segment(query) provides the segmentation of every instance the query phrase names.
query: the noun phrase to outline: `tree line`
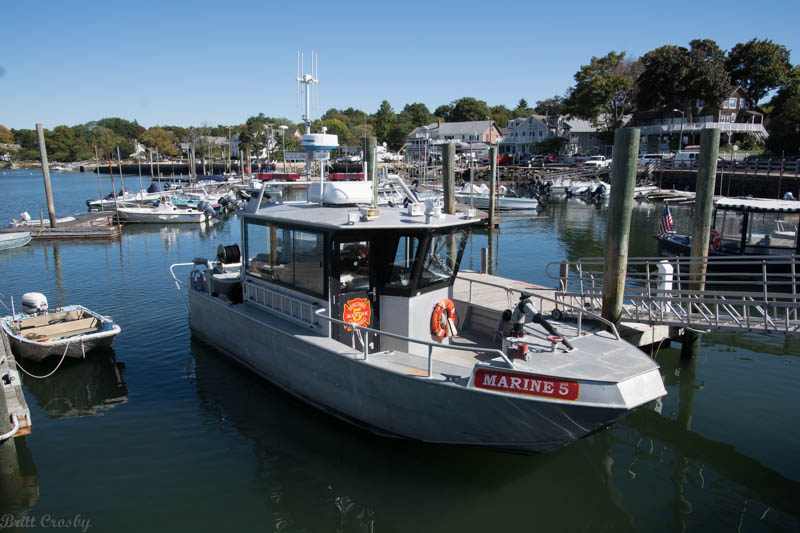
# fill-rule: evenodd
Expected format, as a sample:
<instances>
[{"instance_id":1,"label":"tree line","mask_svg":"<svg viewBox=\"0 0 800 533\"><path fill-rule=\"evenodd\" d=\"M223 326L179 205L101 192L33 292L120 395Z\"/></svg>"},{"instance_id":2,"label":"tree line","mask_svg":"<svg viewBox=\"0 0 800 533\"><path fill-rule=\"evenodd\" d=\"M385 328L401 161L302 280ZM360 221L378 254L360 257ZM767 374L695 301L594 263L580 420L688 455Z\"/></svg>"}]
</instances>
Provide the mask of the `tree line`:
<instances>
[{"instance_id":1,"label":"tree line","mask_svg":"<svg viewBox=\"0 0 800 533\"><path fill-rule=\"evenodd\" d=\"M667 45L656 48L635 59L627 57L626 52L612 51L601 57L593 57L574 74L575 83L563 94L537 101L532 108L523 97L513 109L502 105L489 106L485 101L470 97L463 97L430 110L423 102L407 104L397 113L386 99L372 114L353 108L328 110L312 124L312 132L326 127L328 132L338 135L340 145L358 145L363 137L374 136L393 150L399 150L413 129L440 120L449 122L491 120L504 128L511 119L537 114L551 116L571 116L591 121L610 138L634 112L680 109L688 122L693 120L694 103L699 100L717 108L733 88L741 84L748 96L750 107L760 109L769 118L767 148L774 153L797 154L800 150L800 66L792 66L788 48L767 39L753 39L724 51L711 39L697 39L685 46ZM68 162L94 158L95 146L103 155L118 145L124 156L134 151L134 139L164 155L178 155L180 143L194 143L198 152L214 157L224 157L224 147L200 144L201 139L210 136L226 137L237 133L242 147L254 153L280 142L279 125L304 131L304 125L285 118L269 117L261 113L247 119L244 124L195 127L157 126L146 129L137 123L118 118L107 118L76 126L59 126L45 133L50 160ZM0 125L0 143L15 143L21 147L12 157L19 160L38 160L38 144L35 130L8 129ZM299 141L293 136L286 136L286 149L299 149Z\"/></svg>"}]
</instances>

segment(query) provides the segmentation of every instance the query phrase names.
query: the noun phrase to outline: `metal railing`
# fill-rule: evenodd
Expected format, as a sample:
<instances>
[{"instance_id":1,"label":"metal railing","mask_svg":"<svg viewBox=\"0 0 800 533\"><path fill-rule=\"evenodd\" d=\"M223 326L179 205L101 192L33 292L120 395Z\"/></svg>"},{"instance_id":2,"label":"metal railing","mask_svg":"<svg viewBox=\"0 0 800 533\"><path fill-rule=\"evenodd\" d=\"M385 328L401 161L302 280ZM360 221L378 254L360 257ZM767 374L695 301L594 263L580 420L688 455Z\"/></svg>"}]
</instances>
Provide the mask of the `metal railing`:
<instances>
[{"instance_id":1,"label":"metal railing","mask_svg":"<svg viewBox=\"0 0 800 533\"><path fill-rule=\"evenodd\" d=\"M283 291L248 281L244 281L242 285L243 289L243 299L262 309L273 312L302 325L314 328L317 324L314 320L315 308L319 305L315 302L311 301L288 294Z\"/></svg>"},{"instance_id":2,"label":"metal railing","mask_svg":"<svg viewBox=\"0 0 800 533\"><path fill-rule=\"evenodd\" d=\"M468 303L472 306L472 285L477 284L505 290L509 299L509 303L513 302L515 294L527 296L534 299L534 304L538 301L537 309L541 311L544 307L544 301L554 305L556 309L563 309L567 313L574 314L577 319L576 338L582 335L582 329L584 314L592 320L600 322L606 326L612 333L618 341L621 337L614 323L602 317L595 309L568 303L559 297L559 290L545 288L537 289L538 292L532 292L486 281L460 277L457 280L469 283ZM541 291L553 291L554 295L552 298L544 295Z\"/></svg>"},{"instance_id":3,"label":"metal railing","mask_svg":"<svg viewBox=\"0 0 800 533\"><path fill-rule=\"evenodd\" d=\"M623 300L622 321L683 327L698 330L747 331L800 335L800 324L798 292L799 256L748 256L728 258L661 257L651 258L629 258ZM557 297L561 305L596 310L602 309L603 258L584 258L574 262L548 263L547 276L560 282ZM698 289L697 281L690 271L702 265L709 269L702 290ZM559 273L553 273L552 268L557 265Z\"/></svg>"},{"instance_id":4,"label":"metal railing","mask_svg":"<svg viewBox=\"0 0 800 533\"><path fill-rule=\"evenodd\" d=\"M471 347L465 347L450 345L444 345L440 343L413 338L367 327L333 318L325 314L330 312L327 308L321 307L318 303L294 297L283 292L245 281L243 287L245 301L255 305L260 308L275 312L281 316L310 327L316 326L315 318L321 318L331 323L349 327L353 329L361 344L364 361L369 357L369 335L383 336L421 345L428 346L427 378L433 377L433 348L446 348L450 350L492 354L501 358L510 369L515 369L514 364L503 351L495 348ZM177 263L170 266L170 272L177 288L186 287L184 283L176 277L174 267L213 265L218 263L198 259L192 262ZM327 337L332 338L332 328L328 328ZM203 290L209 291L207 278Z\"/></svg>"},{"instance_id":5,"label":"metal railing","mask_svg":"<svg viewBox=\"0 0 800 533\"><path fill-rule=\"evenodd\" d=\"M493 354L502 358L510 370L515 368L513 363L503 351L495 348L465 347L450 345L443 345L440 343L413 338L367 327L333 318L324 314L327 310L323 308L314 312L316 316L333 323L348 327L359 333L358 337L362 346L362 352L365 360L367 360L369 353L369 333L379 336L388 337L421 345L427 346L427 357L428 361L427 368L427 377L433 377L433 348L446 348L450 350ZM364 337L360 337L360 332L364 332Z\"/></svg>"}]
</instances>

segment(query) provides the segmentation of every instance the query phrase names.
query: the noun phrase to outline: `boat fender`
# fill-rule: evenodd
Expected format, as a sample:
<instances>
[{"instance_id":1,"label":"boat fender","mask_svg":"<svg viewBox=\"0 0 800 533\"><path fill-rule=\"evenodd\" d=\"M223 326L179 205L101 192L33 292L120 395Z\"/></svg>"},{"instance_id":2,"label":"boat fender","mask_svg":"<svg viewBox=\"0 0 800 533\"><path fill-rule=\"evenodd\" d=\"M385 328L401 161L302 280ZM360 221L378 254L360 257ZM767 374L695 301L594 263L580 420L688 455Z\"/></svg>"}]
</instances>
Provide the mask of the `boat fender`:
<instances>
[{"instance_id":1,"label":"boat fender","mask_svg":"<svg viewBox=\"0 0 800 533\"><path fill-rule=\"evenodd\" d=\"M435 305L431 317L431 332L433 336L440 340L452 335L454 327L450 325L455 323L456 316L454 302L448 298L444 298ZM446 317L444 316L446 312Z\"/></svg>"},{"instance_id":2,"label":"boat fender","mask_svg":"<svg viewBox=\"0 0 800 533\"><path fill-rule=\"evenodd\" d=\"M710 232L709 246L709 250L718 250L720 247L722 242L720 233L713 229Z\"/></svg>"}]
</instances>

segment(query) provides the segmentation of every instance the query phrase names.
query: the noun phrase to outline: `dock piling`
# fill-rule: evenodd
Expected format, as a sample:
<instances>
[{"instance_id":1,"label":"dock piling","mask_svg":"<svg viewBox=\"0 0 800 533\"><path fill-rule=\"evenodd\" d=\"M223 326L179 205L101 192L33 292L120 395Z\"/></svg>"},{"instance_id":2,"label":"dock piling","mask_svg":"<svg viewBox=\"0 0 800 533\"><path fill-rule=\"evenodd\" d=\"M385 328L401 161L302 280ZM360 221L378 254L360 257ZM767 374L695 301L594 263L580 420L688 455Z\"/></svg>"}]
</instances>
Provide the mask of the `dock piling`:
<instances>
[{"instance_id":1,"label":"dock piling","mask_svg":"<svg viewBox=\"0 0 800 533\"><path fill-rule=\"evenodd\" d=\"M44 183L47 205L51 228L56 228L56 218L53 198L49 171L47 153L42 123L37 123L36 125L42 168Z\"/></svg>"},{"instance_id":2,"label":"dock piling","mask_svg":"<svg viewBox=\"0 0 800 533\"><path fill-rule=\"evenodd\" d=\"M495 207L496 195L497 173L498 170L497 165L497 146L489 146L489 153L490 174L489 195L489 204L488 221L491 228L495 227Z\"/></svg>"},{"instance_id":3,"label":"dock piling","mask_svg":"<svg viewBox=\"0 0 800 533\"><path fill-rule=\"evenodd\" d=\"M701 130L700 141L699 166L698 166L691 252L691 257L702 260L692 262L690 268L690 277L693 290L704 291L707 264L703 260L708 257L718 153L719 149L720 131L718 127ZM687 330L684 335L681 352L681 358L691 358L697 355L699 348L699 334Z\"/></svg>"},{"instance_id":4,"label":"dock piling","mask_svg":"<svg viewBox=\"0 0 800 533\"><path fill-rule=\"evenodd\" d=\"M14 438L12 437L0 442L0 479L10 479L19 475L19 468ZM8 409L4 387L0 384L0 434L5 434L11 431L12 427L11 421Z\"/></svg>"},{"instance_id":5,"label":"dock piling","mask_svg":"<svg viewBox=\"0 0 800 533\"><path fill-rule=\"evenodd\" d=\"M602 306L602 317L618 325L620 321L626 275L630 228L637 167L637 156L639 148L640 130L633 128L622 128L615 131L613 166L611 176L611 194L608 213L608 231L605 255Z\"/></svg>"},{"instance_id":6,"label":"dock piling","mask_svg":"<svg viewBox=\"0 0 800 533\"><path fill-rule=\"evenodd\" d=\"M455 144L451 143L444 143L442 147L443 173L444 212L447 214L455 214Z\"/></svg>"},{"instance_id":7,"label":"dock piling","mask_svg":"<svg viewBox=\"0 0 800 533\"><path fill-rule=\"evenodd\" d=\"M366 180L372 182L373 194L373 206L377 206L378 202L378 180L376 147L377 145L377 138L372 136L363 138L363 144L364 160L366 163L366 168L367 174L365 177Z\"/></svg>"}]
</instances>

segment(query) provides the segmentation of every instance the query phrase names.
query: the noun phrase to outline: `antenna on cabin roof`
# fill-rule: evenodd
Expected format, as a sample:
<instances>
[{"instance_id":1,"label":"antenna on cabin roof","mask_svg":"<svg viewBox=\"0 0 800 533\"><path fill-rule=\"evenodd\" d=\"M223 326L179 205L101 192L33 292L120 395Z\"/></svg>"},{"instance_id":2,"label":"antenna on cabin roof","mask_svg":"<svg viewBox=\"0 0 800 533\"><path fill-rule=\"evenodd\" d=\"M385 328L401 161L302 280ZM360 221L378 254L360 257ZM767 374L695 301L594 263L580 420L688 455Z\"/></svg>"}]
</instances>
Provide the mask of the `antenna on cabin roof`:
<instances>
[{"instance_id":1,"label":"antenna on cabin roof","mask_svg":"<svg viewBox=\"0 0 800 533\"><path fill-rule=\"evenodd\" d=\"M304 87L305 105L305 113L303 117L306 127L305 133L309 135L311 122L310 118L311 96L311 91L314 91L314 97L315 107L317 102L318 93L313 85L318 84L317 72L318 64L318 58L316 53L312 51L311 56L311 74L304 73L304 57L302 53L298 51L298 74L296 79L298 83L298 104L299 102L299 93L301 83Z\"/></svg>"}]
</instances>

